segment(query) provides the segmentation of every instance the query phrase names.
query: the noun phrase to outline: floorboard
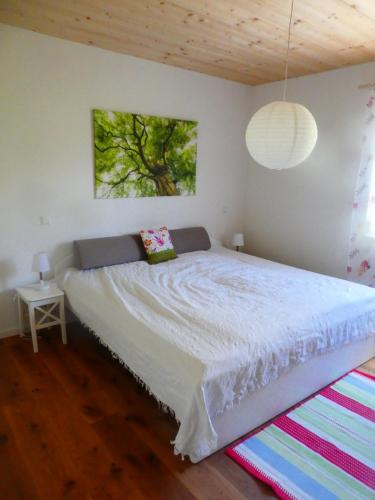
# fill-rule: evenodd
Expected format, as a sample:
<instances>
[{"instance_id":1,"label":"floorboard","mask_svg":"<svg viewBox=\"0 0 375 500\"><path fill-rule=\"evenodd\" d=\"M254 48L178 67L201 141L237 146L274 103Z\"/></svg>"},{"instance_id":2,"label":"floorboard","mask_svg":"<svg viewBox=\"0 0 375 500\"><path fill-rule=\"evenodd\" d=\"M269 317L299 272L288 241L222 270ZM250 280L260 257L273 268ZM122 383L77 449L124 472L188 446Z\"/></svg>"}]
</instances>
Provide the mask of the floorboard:
<instances>
[{"instance_id":1,"label":"floorboard","mask_svg":"<svg viewBox=\"0 0 375 500\"><path fill-rule=\"evenodd\" d=\"M247 474L221 451L196 465L173 455L170 443L177 431L177 425L171 416L162 411L157 403L87 330L77 323L68 326L69 342L65 347L61 342L58 332L50 329L39 342L39 354L33 354L31 343L18 337L0 339L0 499L12 500L57 499L171 499L230 500L273 498L272 490ZM365 371L375 374L375 358L362 366Z\"/></svg>"}]
</instances>

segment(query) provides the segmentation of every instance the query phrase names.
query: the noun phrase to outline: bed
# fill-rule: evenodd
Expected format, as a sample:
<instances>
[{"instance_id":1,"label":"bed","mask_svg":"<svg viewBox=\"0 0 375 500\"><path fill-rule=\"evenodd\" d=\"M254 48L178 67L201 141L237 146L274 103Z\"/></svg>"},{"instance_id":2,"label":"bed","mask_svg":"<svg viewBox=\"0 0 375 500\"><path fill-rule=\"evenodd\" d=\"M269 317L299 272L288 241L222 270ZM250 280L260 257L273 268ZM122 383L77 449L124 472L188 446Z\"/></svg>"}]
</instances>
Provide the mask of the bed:
<instances>
[{"instance_id":1,"label":"bed","mask_svg":"<svg viewBox=\"0 0 375 500\"><path fill-rule=\"evenodd\" d=\"M61 269L58 275L59 286L64 290L72 310L137 378L160 403L174 415L179 424L179 430L173 443L175 453L189 457L192 462L198 462L322 387L349 370L375 355L375 290L350 282L283 265L227 249L217 244L208 249L180 253L177 259L153 266L142 260L83 270L70 267Z\"/></svg>"}]
</instances>

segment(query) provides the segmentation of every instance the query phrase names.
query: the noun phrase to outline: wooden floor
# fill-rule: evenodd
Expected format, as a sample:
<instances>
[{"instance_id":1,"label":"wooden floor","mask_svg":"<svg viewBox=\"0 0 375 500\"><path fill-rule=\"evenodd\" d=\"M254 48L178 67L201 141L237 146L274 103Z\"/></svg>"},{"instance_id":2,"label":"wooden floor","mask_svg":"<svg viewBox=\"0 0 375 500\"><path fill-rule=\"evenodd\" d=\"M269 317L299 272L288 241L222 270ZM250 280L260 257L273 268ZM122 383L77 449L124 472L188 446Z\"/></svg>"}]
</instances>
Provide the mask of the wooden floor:
<instances>
[{"instance_id":1,"label":"wooden floor","mask_svg":"<svg viewBox=\"0 0 375 500\"><path fill-rule=\"evenodd\" d=\"M127 371L81 326L75 324L68 327L69 345L63 346L57 332L49 331L39 343L39 354L33 354L30 342L14 336L0 341L0 500L27 499L148 499L253 499L275 497L270 489L248 475L221 451L196 465L174 456L170 442L177 432L177 425L137 383ZM375 373L375 361L366 364L367 369Z\"/></svg>"}]
</instances>

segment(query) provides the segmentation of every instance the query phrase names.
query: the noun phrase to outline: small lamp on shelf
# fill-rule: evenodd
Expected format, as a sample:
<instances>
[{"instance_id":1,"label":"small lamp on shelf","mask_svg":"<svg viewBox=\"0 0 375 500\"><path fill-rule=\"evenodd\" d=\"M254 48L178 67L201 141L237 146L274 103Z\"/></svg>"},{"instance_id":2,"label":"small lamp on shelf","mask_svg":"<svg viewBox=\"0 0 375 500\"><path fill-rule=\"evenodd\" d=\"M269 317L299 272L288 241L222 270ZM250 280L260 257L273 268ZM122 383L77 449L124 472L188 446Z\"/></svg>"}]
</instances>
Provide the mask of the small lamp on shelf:
<instances>
[{"instance_id":1,"label":"small lamp on shelf","mask_svg":"<svg viewBox=\"0 0 375 500\"><path fill-rule=\"evenodd\" d=\"M232 245L236 247L236 251L239 251L239 248L243 246L244 246L244 234L242 233L235 233L233 236L232 241Z\"/></svg>"},{"instance_id":2,"label":"small lamp on shelf","mask_svg":"<svg viewBox=\"0 0 375 500\"><path fill-rule=\"evenodd\" d=\"M50 267L48 257L45 252L41 252L35 255L34 254L32 270L39 273L40 280L39 284L34 287L39 290L45 290L49 288L49 283L43 280L43 273L49 271Z\"/></svg>"}]
</instances>

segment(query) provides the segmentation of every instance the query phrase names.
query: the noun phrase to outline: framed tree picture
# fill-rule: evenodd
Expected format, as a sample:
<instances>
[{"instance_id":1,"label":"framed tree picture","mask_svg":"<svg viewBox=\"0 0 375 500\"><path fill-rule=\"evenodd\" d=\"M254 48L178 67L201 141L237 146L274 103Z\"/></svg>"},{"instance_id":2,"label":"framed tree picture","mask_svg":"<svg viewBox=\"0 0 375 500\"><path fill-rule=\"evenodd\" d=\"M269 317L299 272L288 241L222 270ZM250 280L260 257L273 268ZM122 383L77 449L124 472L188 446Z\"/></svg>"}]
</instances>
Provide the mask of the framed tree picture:
<instances>
[{"instance_id":1,"label":"framed tree picture","mask_svg":"<svg viewBox=\"0 0 375 500\"><path fill-rule=\"evenodd\" d=\"M158 196L171 196L194 195L196 184L197 128L197 122L115 111L93 110L95 160L95 198L153 197Z\"/></svg>"}]
</instances>

